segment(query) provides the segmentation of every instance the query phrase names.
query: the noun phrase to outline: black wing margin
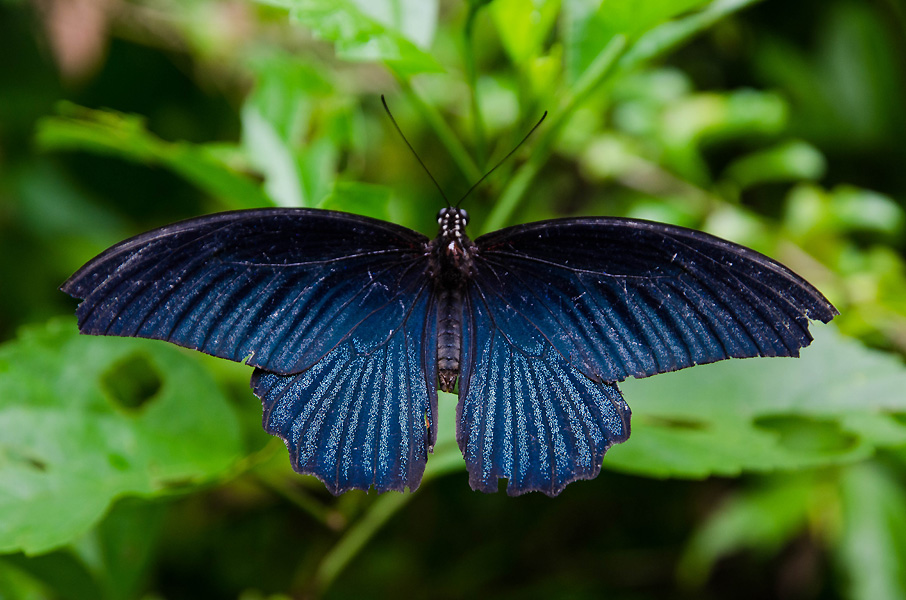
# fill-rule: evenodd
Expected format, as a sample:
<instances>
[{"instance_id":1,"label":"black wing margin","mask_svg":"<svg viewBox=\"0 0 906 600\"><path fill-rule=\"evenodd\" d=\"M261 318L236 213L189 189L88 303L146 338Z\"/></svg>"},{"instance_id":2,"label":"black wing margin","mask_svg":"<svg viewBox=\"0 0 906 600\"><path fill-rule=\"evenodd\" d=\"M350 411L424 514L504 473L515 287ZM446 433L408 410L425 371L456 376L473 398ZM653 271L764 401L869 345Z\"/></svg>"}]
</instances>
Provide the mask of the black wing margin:
<instances>
[{"instance_id":1,"label":"black wing margin","mask_svg":"<svg viewBox=\"0 0 906 600\"><path fill-rule=\"evenodd\" d=\"M733 357L795 356L813 340L808 330L809 319L828 322L838 313L819 291L786 267L753 250L695 230L647 221L613 218L559 219L505 229L478 238L477 282L497 298L489 304L505 331L525 330L544 339L577 368L596 380L620 381L630 376L642 377Z\"/></svg>"}]
</instances>

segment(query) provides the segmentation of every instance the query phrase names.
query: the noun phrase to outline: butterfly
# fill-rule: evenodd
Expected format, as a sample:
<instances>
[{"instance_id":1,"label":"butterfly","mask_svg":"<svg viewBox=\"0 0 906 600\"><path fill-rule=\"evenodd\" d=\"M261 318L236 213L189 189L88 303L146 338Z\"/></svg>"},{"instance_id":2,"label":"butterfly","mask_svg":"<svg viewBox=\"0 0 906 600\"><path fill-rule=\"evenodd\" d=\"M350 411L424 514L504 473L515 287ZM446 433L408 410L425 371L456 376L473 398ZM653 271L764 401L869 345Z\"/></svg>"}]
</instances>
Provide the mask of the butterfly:
<instances>
[{"instance_id":1,"label":"butterfly","mask_svg":"<svg viewBox=\"0 0 906 600\"><path fill-rule=\"evenodd\" d=\"M330 210L278 208L223 212L176 223L125 240L92 259L60 288L80 300L77 323L82 333L159 339L255 367L250 386L263 403L263 429L285 441L294 470L318 477L334 495L351 489L416 490L436 440L438 389L458 393L456 433L473 489L492 493L504 478L511 496L537 490L554 497L573 481L596 477L607 449L630 436L630 412L617 383L732 357L795 356L810 343L809 320L830 321L838 313L819 291L788 268L755 251L699 231L649 221L598 217L561 219L519 225L470 239L465 232L469 217L465 210L449 206L437 213L439 232L433 240L397 224Z\"/></svg>"}]
</instances>

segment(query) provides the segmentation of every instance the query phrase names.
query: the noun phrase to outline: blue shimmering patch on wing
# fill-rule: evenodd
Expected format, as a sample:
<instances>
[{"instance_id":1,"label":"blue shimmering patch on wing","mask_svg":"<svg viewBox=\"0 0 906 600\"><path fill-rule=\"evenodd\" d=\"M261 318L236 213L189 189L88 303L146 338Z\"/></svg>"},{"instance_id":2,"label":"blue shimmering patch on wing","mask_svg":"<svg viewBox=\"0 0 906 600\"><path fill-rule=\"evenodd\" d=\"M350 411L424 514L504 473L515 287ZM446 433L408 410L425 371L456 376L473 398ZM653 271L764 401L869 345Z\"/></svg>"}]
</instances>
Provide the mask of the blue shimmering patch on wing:
<instances>
[{"instance_id":1,"label":"blue shimmering patch on wing","mask_svg":"<svg viewBox=\"0 0 906 600\"><path fill-rule=\"evenodd\" d=\"M257 369L252 377L252 388L262 401L264 409L263 425L266 431L283 439L290 453L291 463L296 471L318 477L332 493L339 494L351 489L368 490L371 486L378 491L416 489L421 481L427 458L436 438L436 347L422 342L426 333L430 334L437 320L430 296L423 289L408 307L408 315L397 323L376 318L364 325L372 329L382 328L388 331L383 343L361 343L354 337L337 346L309 369L294 375L281 375Z\"/></svg>"},{"instance_id":2,"label":"blue shimmering patch on wing","mask_svg":"<svg viewBox=\"0 0 906 600\"><path fill-rule=\"evenodd\" d=\"M503 325L488 308L488 299L479 287L473 285L467 303L457 429L457 438L465 458L473 489L488 492L496 491L499 479L508 479L507 491L511 496L538 490L554 497L571 481L594 478L599 473L604 454L610 446L628 439L630 412L616 384L591 380L540 335L523 327L512 327L517 316L501 305L496 314L506 321Z\"/></svg>"}]
</instances>

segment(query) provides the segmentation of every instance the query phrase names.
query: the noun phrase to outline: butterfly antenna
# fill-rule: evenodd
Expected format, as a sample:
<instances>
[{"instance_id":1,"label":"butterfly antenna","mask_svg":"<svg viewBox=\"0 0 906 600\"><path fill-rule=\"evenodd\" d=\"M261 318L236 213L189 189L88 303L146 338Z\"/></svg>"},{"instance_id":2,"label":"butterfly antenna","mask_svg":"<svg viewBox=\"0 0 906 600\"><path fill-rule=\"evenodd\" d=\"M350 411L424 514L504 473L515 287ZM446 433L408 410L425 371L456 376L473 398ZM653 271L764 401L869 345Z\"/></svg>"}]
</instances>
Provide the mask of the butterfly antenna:
<instances>
[{"instance_id":1,"label":"butterfly antenna","mask_svg":"<svg viewBox=\"0 0 906 600\"><path fill-rule=\"evenodd\" d=\"M480 184L517 151L542 123L545 119L548 113L546 110L540 119L517 145L502 159L491 169L476 182L460 199L455 206L458 207L464 199L470 195Z\"/></svg>"},{"instance_id":2,"label":"butterfly antenna","mask_svg":"<svg viewBox=\"0 0 906 600\"><path fill-rule=\"evenodd\" d=\"M393 116L390 110L383 94L381 94L381 100L384 108L394 127L407 146L438 190L449 208L452 205L444 193L441 187L405 136Z\"/></svg>"}]
</instances>

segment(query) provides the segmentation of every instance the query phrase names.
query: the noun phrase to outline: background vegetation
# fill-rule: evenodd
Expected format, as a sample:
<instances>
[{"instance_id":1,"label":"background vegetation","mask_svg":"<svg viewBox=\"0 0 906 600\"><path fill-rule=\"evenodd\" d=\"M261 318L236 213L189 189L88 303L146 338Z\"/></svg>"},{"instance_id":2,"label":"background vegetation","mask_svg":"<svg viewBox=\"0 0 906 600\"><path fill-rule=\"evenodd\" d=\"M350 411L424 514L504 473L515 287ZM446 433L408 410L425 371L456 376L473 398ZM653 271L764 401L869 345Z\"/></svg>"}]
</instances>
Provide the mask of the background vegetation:
<instances>
[{"instance_id":1,"label":"background vegetation","mask_svg":"<svg viewBox=\"0 0 906 600\"><path fill-rule=\"evenodd\" d=\"M342 597L794 598L906 598L906 318L906 8L897 0L261 0L39 0L2 0L0 7L0 324L0 598L127 599ZM433 235L441 200L380 110L379 94L386 94L397 119L449 197L460 196L549 109L551 115L535 136L467 201L474 235L506 225L561 215L631 215L705 229L777 257L817 285L843 313L831 326L814 326L816 341L799 359L732 361L624 384L633 413L633 438L609 453L597 480L572 484L559 498L472 493L453 436L453 396L441 397L442 437L417 494L328 494L316 480L291 473L284 446L260 430L260 405L248 388L250 369L149 341L77 337L71 300L56 289L82 263L111 244L152 227L207 212L257 206L323 206L385 218Z\"/></svg>"}]
</instances>

